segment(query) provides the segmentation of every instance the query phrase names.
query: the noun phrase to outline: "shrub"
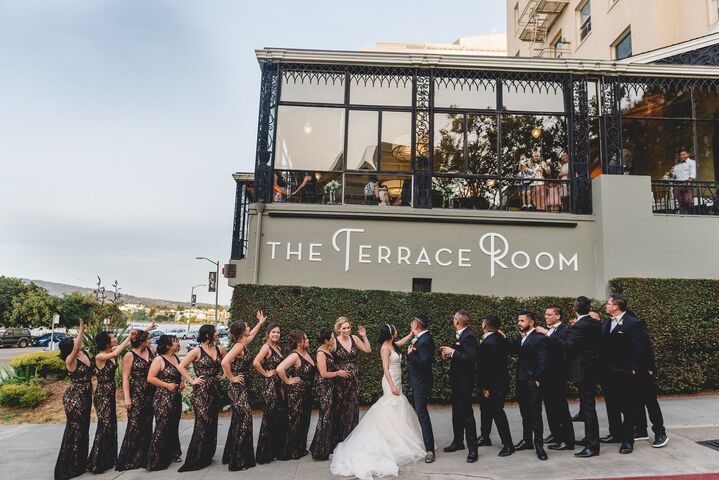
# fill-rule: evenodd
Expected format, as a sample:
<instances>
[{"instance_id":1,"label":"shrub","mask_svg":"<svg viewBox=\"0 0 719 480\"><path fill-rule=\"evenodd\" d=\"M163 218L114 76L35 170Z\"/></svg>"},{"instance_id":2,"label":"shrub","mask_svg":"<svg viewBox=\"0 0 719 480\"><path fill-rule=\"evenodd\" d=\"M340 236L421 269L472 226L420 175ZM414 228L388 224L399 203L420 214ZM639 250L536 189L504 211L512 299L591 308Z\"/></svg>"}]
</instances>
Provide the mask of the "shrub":
<instances>
[{"instance_id":1,"label":"shrub","mask_svg":"<svg viewBox=\"0 0 719 480\"><path fill-rule=\"evenodd\" d=\"M59 356L59 351L42 351L23 354L13 357L11 361L11 365L17 374L21 376L39 376L45 378L49 376L54 376L61 377L66 375L66 367L64 362Z\"/></svg>"},{"instance_id":2,"label":"shrub","mask_svg":"<svg viewBox=\"0 0 719 480\"><path fill-rule=\"evenodd\" d=\"M5 384L0 387L0 405L7 407L33 408L44 402L48 396L46 390L40 385L35 382L29 382L22 384Z\"/></svg>"}]
</instances>

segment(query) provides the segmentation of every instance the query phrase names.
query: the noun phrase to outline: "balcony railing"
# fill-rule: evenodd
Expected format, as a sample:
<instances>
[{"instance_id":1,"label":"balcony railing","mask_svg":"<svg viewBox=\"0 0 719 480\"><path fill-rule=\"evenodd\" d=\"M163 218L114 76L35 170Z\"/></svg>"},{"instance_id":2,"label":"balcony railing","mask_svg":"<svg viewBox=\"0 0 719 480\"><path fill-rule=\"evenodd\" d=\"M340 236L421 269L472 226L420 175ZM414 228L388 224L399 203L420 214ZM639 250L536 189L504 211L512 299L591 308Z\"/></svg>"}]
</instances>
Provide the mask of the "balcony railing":
<instances>
[{"instance_id":1,"label":"balcony railing","mask_svg":"<svg viewBox=\"0 0 719 480\"><path fill-rule=\"evenodd\" d=\"M691 182L662 180L651 181L652 189L652 207L653 213L662 214L714 215L719 215L719 203L718 190L719 182L709 182L695 181Z\"/></svg>"},{"instance_id":2,"label":"balcony railing","mask_svg":"<svg viewBox=\"0 0 719 480\"><path fill-rule=\"evenodd\" d=\"M238 260L246 257L248 244L249 229L248 214L249 204L253 202L254 188L253 174L235 174L236 188L235 210L231 251L231 259Z\"/></svg>"}]
</instances>

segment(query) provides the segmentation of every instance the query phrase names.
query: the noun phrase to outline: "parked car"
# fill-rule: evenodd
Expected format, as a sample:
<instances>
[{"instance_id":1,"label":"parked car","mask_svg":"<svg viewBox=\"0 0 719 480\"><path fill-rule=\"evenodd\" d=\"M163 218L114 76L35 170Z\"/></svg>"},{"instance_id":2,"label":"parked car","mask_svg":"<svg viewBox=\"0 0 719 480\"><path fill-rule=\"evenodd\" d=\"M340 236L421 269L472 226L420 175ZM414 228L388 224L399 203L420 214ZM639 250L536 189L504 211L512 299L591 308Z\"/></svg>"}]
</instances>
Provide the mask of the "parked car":
<instances>
[{"instance_id":1,"label":"parked car","mask_svg":"<svg viewBox=\"0 0 719 480\"><path fill-rule=\"evenodd\" d=\"M58 343L62 340L66 338L73 338L73 337L63 332L55 332L54 334L48 333L39 336L34 338L32 344L34 346L41 347L45 347L49 346L51 339Z\"/></svg>"},{"instance_id":2,"label":"parked car","mask_svg":"<svg viewBox=\"0 0 719 480\"><path fill-rule=\"evenodd\" d=\"M22 348L26 347L32 344L32 336L30 330L27 328L6 328L4 329L0 329L0 346L4 347L9 346L11 347L16 346Z\"/></svg>"},{"instance_id":3,"label":"parked car","mask_svg":"<svg viewBox=\"0 0 719 480\"><path fill-rule=\"evenodd\" d=\"M158 341L160 337L161 336L165 334L165 331L158 330L154 330L150 332L149 333L152 347L156 347Z\"/></svg>"},{"instance_id":4,"label":"parked car","mask_svg":"<svg viewBox=\"0 0 719 480\"><path fill-rule=\"evenodd\" d=\"M230 345L230 340L229 335L220 335L220 339L219 341L220 345L224 347L225 349L229 349ZM193 348L197 347L199 343L195 340L194 339L189 342L188 343L186 347L187 352L190 352Z\"/></svg>"},{"instance_id":5,"label":"parked car","mask_svg":"<svg viewBox=\"0 0 719 480\"><path fill-rule=\"evenodd\" d=\"M175 335L179 340L184 340L192 338L196 338L196 335L193 335L191 331L181 327L179 328L175 328L169 329L165 332L170 335Z\"/></svg>"}]
</instances>

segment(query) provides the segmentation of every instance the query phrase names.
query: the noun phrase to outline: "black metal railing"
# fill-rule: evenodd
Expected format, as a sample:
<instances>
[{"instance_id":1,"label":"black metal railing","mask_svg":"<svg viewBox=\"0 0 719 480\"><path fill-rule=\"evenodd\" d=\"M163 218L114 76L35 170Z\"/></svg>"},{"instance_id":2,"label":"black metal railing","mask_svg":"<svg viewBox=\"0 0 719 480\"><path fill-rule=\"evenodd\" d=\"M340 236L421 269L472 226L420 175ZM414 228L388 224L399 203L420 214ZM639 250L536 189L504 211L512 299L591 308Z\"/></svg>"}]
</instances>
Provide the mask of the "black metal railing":
<instances>
[{"instance_id":1,"label":"black metal railing","mask_svg":"<svg viewBox=\"0 0 719 480\"><path fill-rule=\"evenodd\" d=\"M249 204L254 202L254 181L244 177L242 178L236 178L236 189L235 210L231 251L231 259L236 260L245 258L247 253L249 230L248 214Z\"/></svg>"},{"instance_id":2,"label":"black metal railing","mask_svg":"<svg viewBox=\"0 0 719 480\"><path fill-rule=\"evenodd\" d=\"M719 203L718 190L719 182L691 181L693 182L665 180L651 181L652 195L652 213L665 214L714 215L719 215Z\"/></svg>"}]
</instances>

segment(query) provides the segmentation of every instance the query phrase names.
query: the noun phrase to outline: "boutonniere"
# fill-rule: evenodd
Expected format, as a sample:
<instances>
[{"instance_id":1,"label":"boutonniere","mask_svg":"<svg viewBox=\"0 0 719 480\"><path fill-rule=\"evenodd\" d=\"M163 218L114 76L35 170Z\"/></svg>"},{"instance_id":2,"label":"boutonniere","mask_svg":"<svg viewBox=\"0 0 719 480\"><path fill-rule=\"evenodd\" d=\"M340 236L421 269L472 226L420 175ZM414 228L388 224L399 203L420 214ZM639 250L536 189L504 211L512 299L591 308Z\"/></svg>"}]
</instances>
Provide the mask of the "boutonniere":
<instances>
[{"instance_id":1,"label":"boutonniere","mask_svg":"<svg viewBox=\"0 0 719 480\"><path fill-rule=\"evenodd\" d=\"M619 321L618 319L617 326L619 326L623 325L623 319L622 317Z\"/></svg>"},{"instance_id":2,"label":"boutonniere","mask_svg":"<svg viewBox=\"0 0 719 480\"><path fill-rule=\"evenodd\" d=\"M454 343L455 347L460 347L461 345L461 343L457 341L457 342Z\"/></svg>"},{"instance_id":3,"label":"boutonniere","mask_svg":"<svg viewBox=\"0 0 719 480\"><path fill-rule=\"evenodd\" d=\"M418 339L419 338L416 337L412 338L412 339L410 343L412 344L410 345L414 345L418 340Z\"/></svg>"}]
</instances>

